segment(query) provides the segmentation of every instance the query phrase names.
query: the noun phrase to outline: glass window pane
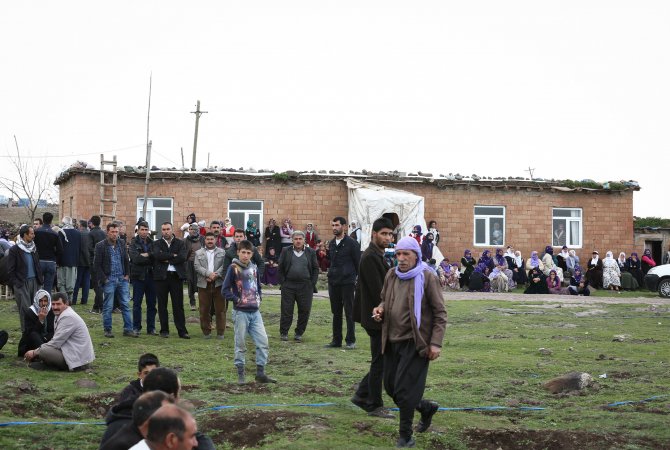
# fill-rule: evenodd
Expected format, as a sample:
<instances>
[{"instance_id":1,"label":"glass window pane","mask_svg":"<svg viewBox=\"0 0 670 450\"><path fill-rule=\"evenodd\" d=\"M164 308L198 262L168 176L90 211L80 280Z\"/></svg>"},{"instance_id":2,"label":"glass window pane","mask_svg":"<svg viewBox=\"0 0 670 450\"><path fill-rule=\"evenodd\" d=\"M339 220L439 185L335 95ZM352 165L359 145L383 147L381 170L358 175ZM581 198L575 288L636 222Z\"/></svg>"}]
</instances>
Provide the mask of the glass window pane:
<instances>
[{"instance_id":1,"label":"glass window pane","mask_svg":"<svg viewBox=\"0 0 670 450\"><path fill-rule=\"evenodd\" d=\"M486 223L485 219L475 219L475 244L486 244Z\"/></svg>"},{"instance_id":2,"label":"glass window pane","mask_svg":"<svg viewBox=\"0 0 670 450\"><path fill-rule=\"evenodd\" d=\"M258 201L229 201L229 210L243 210L262 211L262 202Z\"/></svg>"},{"instance_id":3,"label":"glass window pane","mask_svg":"<svg viewBox=\"0 0 670 450\"><path fill-rule=\"evenodd\" d=\"M553 209L553 216L556 217L581 217L581 209L577 209L575 208L571 209L563 208L557 208Z\"/></svg>"},{"instance_id":4,"label":"glass window pane","mask_svg":"<svg viewBox=\"0 0 670 450\"><path fill-rule=\"evenodd\" d=\"M580 227L580 222L576 221L570 221L570 246L581 246Z\"/></svg>"},{"instance_id":5,"label":"glass window pane","mask_svg":"<svg viewBox=\"0 0 670 450\"><path fill-rule=\"evenodd\" d=\"M154 208L172 208L172 199L151 199Z\"/></svg>"},{"instance_id":6,"label":"glass window pane","mask_svg":"<svg viewBox=\"0 0 670 450\"><path fill-rule=\"evenodd\" d=\"M565 223L567 222L563 219L553 219L552 243L553 247L561 247L566 245L566 238L567 232Z\"/></svg>"},{"instance_id":7,"label":"glass window pane","mask_svg":"<svg viewBox=\"0 0 670 450\"><path fill-rule=\"evenodd\" d=\"M236 229L240 229L244 230L246 228L245 217L245 213L243 212L230 212L229 216L233 225Z\"/></svg>"},{"instance_id":8,"label":"glass window pane","mask_svg":"<svg viewBox=\"0 0 670 450\"><path fill-rule=\"evenodd\" d=\"M475 215L493 215L502 216L504 213L504 208L500 207L485 207L479 206L481 207L475 207Z\"/></svg>"},{"instance_id":9,"label":"glass window pane","mask_svg":"<svg viewBox=\"0 0 670 450\"><path fill-rule=\"evenodd\" d=\"M490 221L490 230L491 236L490 245L503 245L504 241L504 232L503 219L499 218L491 218Z\"/></svg>"}]
</instances>

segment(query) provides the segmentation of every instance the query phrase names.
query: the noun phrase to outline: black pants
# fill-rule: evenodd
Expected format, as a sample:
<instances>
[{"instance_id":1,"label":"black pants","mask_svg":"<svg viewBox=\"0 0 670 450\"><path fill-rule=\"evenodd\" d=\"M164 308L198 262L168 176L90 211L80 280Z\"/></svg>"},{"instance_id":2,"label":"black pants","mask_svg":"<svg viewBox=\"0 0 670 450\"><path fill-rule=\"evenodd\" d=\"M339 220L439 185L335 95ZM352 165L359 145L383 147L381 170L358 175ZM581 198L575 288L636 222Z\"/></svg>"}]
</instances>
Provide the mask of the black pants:
<instances>
[{"instance_id":1,"label":"black pants","mask_svg":"<svg viewBox=\"0 0 670 450\"><path fill-rule=\"evenodd\" d=\"M354 288L354 284L340 285L334 285L329 283L328 288L331 307L331 311L333 315L332 330L332 340L334 344L342 344L342 329L343 309L346 320L347 330L345 340L347 344L352 344L356 342L355 335L355 323L353 319L353 310Z\"/></svg>"},{"instance_id":2,"label":"black pants","mask_svg":"<svg viewBox=\"0 0 670 450\"><path fill-rule=\"evenodd\" d=\"M169 326L167 306L169 293L172 304L172 310L174 323L180 336L188 334L185 324L185 317L183 305L183 282L176 272L167 272L167 276L165 280L155 280L155 286L158 306L158 310L160 325L160 334L169 334Z\"/></svg>"},{"instance_id":3,"label":"black pants","mask_svg":"<svg viewBox=\"0 0 670 450\"><path fill-rule=\"evenodd\" d=\"M295 335L301 335L305 332L311 311L313 296L313 287L310 279L303 282L286 281L281 287L281 307L280 330L280 335L287 335L293 320L294 304L297 304L298 314L298 318L295 330Z\"/></svg>"},{"instance_id":4,"label":"black pants","mask_svg":"<svg viewBox=\"0 0 670 450\"><path fill-rule=\"evenodd\" d=\"M381 350L381 338L382 334L381 330L366 330L370 340L371 361L369 371L360 382L357 390L355 394L358 397L366 400L368 405L365 410L369 412L374 410L379 407L383 406L382 391L384 360Z\"/></svg>"},{"instance_id":5,"label":"black pants","mask_svg":"<svg viewBox=\"0 0 670 450\"><path fill-rule=\"evenodd\" d=\"M191 306L196 306L196 300L195 295L198 291L197 282L197 274L194 265L194 261L187 261L186 264L187 275L188 291L189 302Z\"/></svg>"},{"instance_id":6,"label":"black pants","mask_svg":"<svg viewBox=\"0 0 670 450\"><path fill-rule=\"evenodd\" d=\"M399 430L400 437L407 439L412 435L412 426L414 410L422 408L422 399L425 387L429 363L428 359L419 355L417 351L413 339L395 343L388 342L385 349L384 358L384 385L387 393L398 407L400 419Z\"/></svg>"},{"instance_id":7,"label":"black pants","mask_svg":"<svg viewBox=\"0 0 670 450\"><path fill-rule=\"evenodd\" d=\"M102 310L103 302L103 291L102 287L99 286L97 282L95 282L94 291L95 294L94 299L93 309L101 311Z\"/></svg>"}]
</instances>

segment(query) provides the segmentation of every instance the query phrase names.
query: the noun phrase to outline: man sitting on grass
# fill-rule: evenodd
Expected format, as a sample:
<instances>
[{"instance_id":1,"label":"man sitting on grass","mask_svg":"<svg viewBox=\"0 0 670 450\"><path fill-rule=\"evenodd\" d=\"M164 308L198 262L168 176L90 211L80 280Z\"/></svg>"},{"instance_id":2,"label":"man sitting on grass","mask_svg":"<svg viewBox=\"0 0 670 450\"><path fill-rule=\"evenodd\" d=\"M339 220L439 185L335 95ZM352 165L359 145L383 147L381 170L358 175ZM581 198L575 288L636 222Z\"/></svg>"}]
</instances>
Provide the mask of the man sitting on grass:
<instances>
[{"instance_id":1,"label":"man sitting on grass","mask_svg":"<svg viewBox=\"0 0 670 450\"><path fill-rule=\"evenodd\" d=\"M34 350L27 351L24 356L27 361L31 361L30 368L41 370L49 368L54 369L76 371L86 369L95 358L93 347L86 323L69 305L67 294L63 292L57 292L52 299L51 307L56 317L55 329L52 339Z\"/></svg>"},{"instance_id":2,"label":"man sitting on grass","mask_svg":"<svg viewBox=\"0 0 670 450\"><path fill-rule=\"evenodd\" d=\"M143 393L143 382L146 376L154 369L161 366L157 356L151 353L147 353L140 356L138 363L138 379L131 381L123 390L120 395L119 401L122 402L129 399L135 399Z\"/></svg>"}]
</instances>

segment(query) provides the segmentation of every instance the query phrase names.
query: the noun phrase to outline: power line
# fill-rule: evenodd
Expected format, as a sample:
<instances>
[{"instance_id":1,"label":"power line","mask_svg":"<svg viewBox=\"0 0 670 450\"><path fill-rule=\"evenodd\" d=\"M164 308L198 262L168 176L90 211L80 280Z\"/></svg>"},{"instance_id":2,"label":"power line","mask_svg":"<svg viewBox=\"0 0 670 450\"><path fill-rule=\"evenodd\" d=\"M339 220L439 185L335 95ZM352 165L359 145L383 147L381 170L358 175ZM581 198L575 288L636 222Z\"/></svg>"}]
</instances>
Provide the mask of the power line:
<instances>
[{"instance_id":1,"label":"power line","mask_svg":"<svg viewBox=\"0 0 670 450\"><path fill-rule=\"evenodd\" d=\"M136 145L115 149L101 151L97 151L88 153L73 154L59 155L38 155L34 156L30 155L21 155L21 158L29 159L42 158L63 158L80 156L95 155L102 153L106 153L126 151L141 147L145 147L145 144ZM12 155L0 155L0 158L12 158Z\"/></svg>"}]
</instances>

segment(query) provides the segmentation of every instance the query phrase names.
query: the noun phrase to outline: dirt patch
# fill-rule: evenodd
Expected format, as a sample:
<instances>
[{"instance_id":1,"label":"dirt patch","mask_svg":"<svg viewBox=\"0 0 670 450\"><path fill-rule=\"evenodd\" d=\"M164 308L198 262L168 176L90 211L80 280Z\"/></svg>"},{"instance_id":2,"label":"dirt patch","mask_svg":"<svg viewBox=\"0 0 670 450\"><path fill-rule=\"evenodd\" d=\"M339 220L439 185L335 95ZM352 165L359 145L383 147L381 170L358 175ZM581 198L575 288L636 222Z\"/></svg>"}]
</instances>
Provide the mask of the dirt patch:
<instances>
[{"instance_id":1,"label":"dirt patch","mask_svg":"<svg viewBox=\"0 0 670 450\"><path fill-rule=\"evenodd\" d=\"M117 402L117 392L105 392L103 393L97 393L78 397L74 399L75 402L85 407L85 410L89 411L94 418L104 418L109 408Z\"/></svg>"},{"instance_id":2,"label":"dirt patch","mask_svg":"<svg viewBox=\"0 0 670 450\"><path fill-rule=\"evenodd\" d=\"M341 397L345 395L341 392L332 391L325 388L319 386L309 385L305 385L296 390L297 394L304 395L316 395L328 397Z\"/></svg>"},{"instance_id":3,"label":"dirt patch","mask_svg":"<svg viewBox=\"0 0 670 450\"><path fill-rule=\"evenodd\" d=\"M645 438L637 439L617 434L601 434L579 431L551 430L514 430L506 429L488 430L471 428L464 431L463 436L470 448L497 450L501 448L507 450L580 450L585 448L614 449L624 448L630 445L637 445L645 448L668 449L668 444Z\"/></svg>"},{"instance_id":4,"label":"dirt patch","mask_svg":"<svg viewBox=\"0 0 670 450\"><path fill-rule=\"evenodd\" d=\"M606 375L610 378L617 379L628 379L633 377L635 375L633 375L629 372L611 372Z\"/></svg>"},{"instance_id":5,"label":"dirt patch","mask_svg":"<svg viewBox=\"0 0 670 450\"><path fill-rule=\"evenodd\" d=\"M265 384L253 383L247 383L242 385L230 383L231 384L211 385L209 386L209 390L225 393L232 394L264 393L269 393L270 391L269 387Z\"/></svg>"},{"instance_id":6,"label":"dirt patch","mask_svg":"<svg viewBox=\"0 0 670 450\"><path fill-rule=\"evenodd\" d=\"M653 344L661 342L662 341L651 338L646 338L644 339L630 339L629 342L637 344Z\"/></svg>"},{"instance_id":7,"label":"dirt patch","mask_svg":"<svg viewBox=\"0 0 670 450\"><path fill-rule=\"evenodd\" d=\"M300 420L308 414L285 411L242 411L238 410L231 414L209 415L205 421L204 430L211 437L215 444L220 445L227 443L231 444L234 448L240 448L257 447L267 438L275 433L285 434L293 432L301 428Z\"/></svg>"},{"instance_id":8,"label":"dirt patch","mask_svg":"<svg viewBox=\"0 0 670 450\"><path fill-rule=\"evenodd\" d=\"M377 430L380 428L371 423L359 422L353 422L352 427L361 433L365 433L370 434L376 437L384 437L388 435Z\"/></svg>"}]
</instances>

